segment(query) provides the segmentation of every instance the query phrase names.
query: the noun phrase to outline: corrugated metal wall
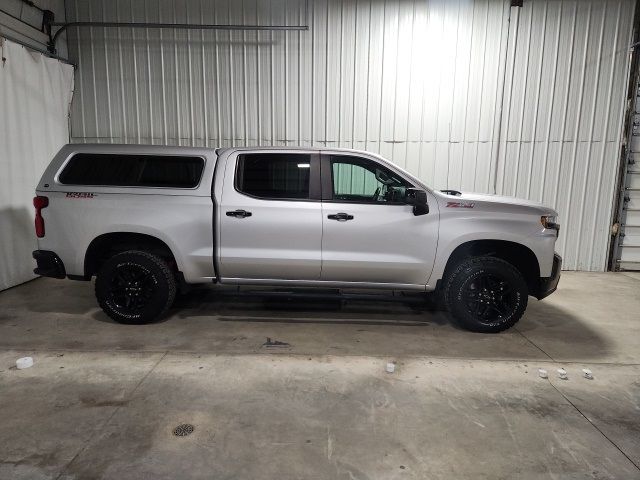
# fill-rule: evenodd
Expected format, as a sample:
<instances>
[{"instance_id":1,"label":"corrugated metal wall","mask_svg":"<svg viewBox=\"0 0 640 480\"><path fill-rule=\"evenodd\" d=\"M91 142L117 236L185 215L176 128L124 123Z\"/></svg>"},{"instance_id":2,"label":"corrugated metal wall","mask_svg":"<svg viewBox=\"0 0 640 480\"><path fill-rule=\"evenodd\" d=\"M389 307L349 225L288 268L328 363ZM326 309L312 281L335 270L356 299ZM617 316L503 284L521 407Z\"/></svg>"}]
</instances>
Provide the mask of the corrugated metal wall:
<instances>
[{"instance_id":1,"label":"corrugated metal wall","mask_svg":"<svg viewBox=\"0 0 640 480\"><path fill-rule=\"evenodd\" d=\"M561 249L569 269L604 270L618 151L634 0L525 1L523 8L512 8L503 0L416 1L402 0L309 0L307 9L303 0L239 1L182 0L142 1L67 0L67 16L73 20L98 20L309 25L310 31L290 32L132 30L109 28L70 30L69 51L78 64L72 119L72 141L123 142L218 146L239 145L309 145L351 147L380 153L435 187L514 194L555 204L562 213Z\"/></svg>"},{"instance_id":2,"label":"corrugated metal wall","mask_svg":"<svg viewBox=\"0 0 640 480\"><path fill-rule=\"evenodd\" d=\"M75 141L132 142L222 146L233 145L321 145L359 148L379 152L439 187L462 184L466 189L490 190L491 161L495 156L499 103L504 59L508 9L502 1L454 2L311 1L305 20L305 2L241 2L119 2L112 7L106 1L68 3L70 17L82 19L221 23L310 24L309 32L169 31L132 31L103 28L74 32L71 47L79 63L72 119L72 134Z\"/></svg>"},{"instance_id":3,"label":"corrugated metal wall","mask_svg":"<svg viewBox=\"0 0 640 480\"><path fill-rule=\"evenodd\" d=\"M498 193L540 200L554 206L561 214L562 231L558 246L563 255L565 268L579 270L604 270L606 266L624 113L634 4L631 0L608 0L604 1L576 1L525 2L523 9L514 9L511 25L507 75L504 101L497 186Z\"/></svg>"}]
</instances>

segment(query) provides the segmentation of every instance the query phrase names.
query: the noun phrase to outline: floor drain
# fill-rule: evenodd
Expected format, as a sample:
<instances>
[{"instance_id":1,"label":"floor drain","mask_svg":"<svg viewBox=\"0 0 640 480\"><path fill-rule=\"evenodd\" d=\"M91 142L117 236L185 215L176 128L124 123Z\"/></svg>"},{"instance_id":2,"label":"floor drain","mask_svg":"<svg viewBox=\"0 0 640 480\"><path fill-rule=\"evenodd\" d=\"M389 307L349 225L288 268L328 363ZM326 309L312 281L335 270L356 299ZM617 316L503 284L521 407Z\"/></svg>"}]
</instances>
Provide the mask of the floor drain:
<instances>
[{"instance_id":1,"label":"floor drain","mask_svg":"<svg viewBox=\"0 0 640 480\"><path fill-rule=\"evenodd\" d=\"M179 425L173 429L173 435L175 436L182 437L190 435L194 430L194 426L190 424L183 424Z\"/></svg>"}]
</instances>

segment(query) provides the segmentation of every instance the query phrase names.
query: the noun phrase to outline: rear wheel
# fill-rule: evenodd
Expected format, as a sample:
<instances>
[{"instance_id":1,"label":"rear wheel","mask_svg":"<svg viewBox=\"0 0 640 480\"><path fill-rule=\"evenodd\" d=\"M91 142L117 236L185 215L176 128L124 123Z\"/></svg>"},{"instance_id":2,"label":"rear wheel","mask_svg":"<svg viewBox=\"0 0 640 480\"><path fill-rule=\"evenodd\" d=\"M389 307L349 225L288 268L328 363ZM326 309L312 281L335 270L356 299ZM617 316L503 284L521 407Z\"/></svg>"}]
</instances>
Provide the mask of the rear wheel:
<instances>
[{"instance_id":1,"label":"rear wheel","mask_svg":"<svg viewBox=\"0 0 640 480\"><path fill-rule=\"evenodd\" d=\"M174 301L176 293L176 282L173 274L165 261L158 256L145 252L132 250L117 254L106 261L98 273L95 286L95 292L99 305L107 315L119 323L132 324L141 324L153 322L165 314Z\"/></svg>"},{"instance_id":2,"label":"rear wheel","mask_svg":"<svg viewBox=\"0 0 640 480\"><path fill-rule=\"evenodd\" d=\"M528 297L528 287L521 273L511 264L503 260L492 257L477 257L463 260L457 265L446 280L444 292L446 305L453 318L465 328L469 330L486 333L494 333L502 331L511 327L521 318L526 309Z\"/></svg>"}]
</instances>

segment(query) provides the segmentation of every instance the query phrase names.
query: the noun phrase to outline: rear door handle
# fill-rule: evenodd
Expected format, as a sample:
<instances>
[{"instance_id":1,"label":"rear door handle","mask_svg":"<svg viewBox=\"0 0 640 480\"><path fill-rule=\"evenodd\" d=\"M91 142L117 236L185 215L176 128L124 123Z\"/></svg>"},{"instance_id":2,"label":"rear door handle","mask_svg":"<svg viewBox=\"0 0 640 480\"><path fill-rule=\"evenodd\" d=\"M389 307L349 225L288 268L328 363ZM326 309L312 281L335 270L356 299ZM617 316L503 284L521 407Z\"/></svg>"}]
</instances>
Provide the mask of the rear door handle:
<instances>
[{"instance_id":1,"label":"rear door handle","mask_svg":"<svg viewBox=\"0 0 640 480\"><path fill-rule=\"evenodd\" d=\"M227 210L226 215L231 217L242 218L249 217L253 214L251 212L240 209L238 210L232 211L228 211Z\"/></svg>"},{"instance_id":2,"label":"rear door handle","mask_svg":"<svg viewBox=\"0 0 640 480\"><path fill-rule=\"evenodd\" d=\"M351 220L355 217L354 216L346 213L342 213L328 215L327 218L330 219L340 221L346 221Z\"/></svg>"}]
</instances>

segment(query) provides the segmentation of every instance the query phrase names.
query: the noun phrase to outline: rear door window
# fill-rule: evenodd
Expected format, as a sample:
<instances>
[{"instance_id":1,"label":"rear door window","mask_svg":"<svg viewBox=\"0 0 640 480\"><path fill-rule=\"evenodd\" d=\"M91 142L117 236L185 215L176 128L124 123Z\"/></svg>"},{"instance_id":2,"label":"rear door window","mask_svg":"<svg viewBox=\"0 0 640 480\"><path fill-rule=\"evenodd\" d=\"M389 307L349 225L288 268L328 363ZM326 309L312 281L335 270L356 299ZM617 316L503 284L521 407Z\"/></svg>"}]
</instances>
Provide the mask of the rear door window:
<instances>
[{"instance_id":1,"label":"rear door window","mask_svg":"<svg viewBox=\"0 0 640 480\"><path fill-rule=\"evenodd\" d=\"M240 192L255 197L265 199L309 199L311 156L307 154L267 153L239 155L236 173L236 189Z\"/></svg>"},{"instance_id":2,"label":"rear door window","mask_svg":"<svg viewBox=\"0 0 640 480\"><path fill-rule=\"evenodd\" d=\"M204 159L200 157L160 155L123 155L78 153L71 158L64 168L59 177L60 183L71 185L106 186L185 188L195 188L199 183L204 167Z\"/></svg>"}]
</instances>

